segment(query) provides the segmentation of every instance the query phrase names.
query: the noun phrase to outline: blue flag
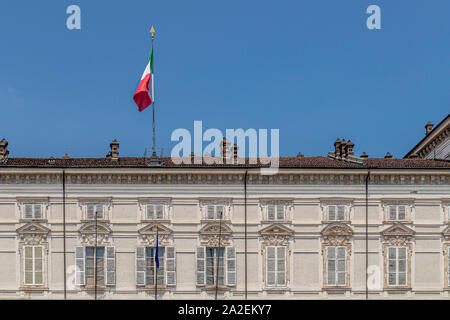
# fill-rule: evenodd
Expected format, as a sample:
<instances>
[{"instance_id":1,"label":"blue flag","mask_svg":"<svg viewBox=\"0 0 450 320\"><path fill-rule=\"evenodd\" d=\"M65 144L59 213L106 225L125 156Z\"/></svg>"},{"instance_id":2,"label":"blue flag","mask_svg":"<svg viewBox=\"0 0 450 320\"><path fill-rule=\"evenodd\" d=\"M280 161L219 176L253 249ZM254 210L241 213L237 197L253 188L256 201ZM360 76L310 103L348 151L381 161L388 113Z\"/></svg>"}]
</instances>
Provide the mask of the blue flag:
<instances>
[{"instance_id":1,"label":"blue flag","mask_svg":"<svg viewBox=\"0 0 450 320\"><path fill-rule=\"evenodd\" d=\"M157 270L159 268L159 264L158 249L158 231L157 229L156 244L155 259L156 266Z\"/></svg>"}]
</instances>

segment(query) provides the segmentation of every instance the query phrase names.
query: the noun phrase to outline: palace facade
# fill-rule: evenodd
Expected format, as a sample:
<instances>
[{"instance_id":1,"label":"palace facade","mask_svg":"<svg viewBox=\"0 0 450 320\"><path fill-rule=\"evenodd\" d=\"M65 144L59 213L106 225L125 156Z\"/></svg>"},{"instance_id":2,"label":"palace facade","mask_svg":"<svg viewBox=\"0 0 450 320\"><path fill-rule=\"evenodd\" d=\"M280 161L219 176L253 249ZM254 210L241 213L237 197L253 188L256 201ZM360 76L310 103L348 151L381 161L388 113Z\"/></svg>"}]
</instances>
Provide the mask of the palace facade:
<instances>
[{"instance_id":1,"label":"palace facade","mask_svg":"<svg viewBox=\"0 0 450 320\"><path fill-rule=\"evenodd\" d=\"M104 158L9 158L8 143L4 139L0 145L0 298L21 299L68 299L133 299L154 299L156 283L158 299L213 299L216 291L220 299L280 299L365 299L383 299L450 298L450 161L417 158L394 159L388 154L385 158L355 157L352 142L336 140L334 151L325 156L309 157L281 157L279 172L273 175L262 175L258 164L236 164L225 164L175 165L170 158L161 157L159 164L142 157L119 157L117 141L112 141L109 154ZM158 254L159 269L154 267L156 250ZM230 157L229 152L223 152L223 157Z\"/></svg>"}]
</instances>

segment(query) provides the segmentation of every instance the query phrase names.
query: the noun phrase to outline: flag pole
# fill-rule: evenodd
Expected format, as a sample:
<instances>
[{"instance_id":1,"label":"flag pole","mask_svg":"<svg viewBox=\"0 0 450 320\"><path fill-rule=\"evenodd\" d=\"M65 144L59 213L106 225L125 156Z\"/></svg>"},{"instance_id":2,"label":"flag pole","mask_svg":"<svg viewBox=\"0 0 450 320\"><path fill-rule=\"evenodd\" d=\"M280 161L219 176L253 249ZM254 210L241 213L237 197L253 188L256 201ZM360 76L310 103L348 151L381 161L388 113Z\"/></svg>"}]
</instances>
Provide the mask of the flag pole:
<instances>
[{"instance_id":1,"label":"flag pole","mask_svg":"<svg viewBox=\"0 0 450 320\"><path fill-rule=\"evenodd\" d=\"M151 72L152 72L151 78L152 82L151 84L152 88L153 108L153 140L152 153L152 157L156 157L155 137L155 104L154 85L154 71L152 68ZM155 31L153 26L152 26L150 31L152 39L152 53L153 51L154 41L154 37ZM154 66L155 65L151 66L154 67Z\"/></svg>"},{"instance_id":2,"label":"flag pole","mask_svg":"<svg viewBox=\"0 0 450 320\"><path fill-rule=\"evenodd\" d=\"M156 241L155 260L155 300L157 300L157 287L159 263L159 256L158 258L159 252L159 248L158 229L158 222L156 222Z\"/></svg>"}]
</instances>

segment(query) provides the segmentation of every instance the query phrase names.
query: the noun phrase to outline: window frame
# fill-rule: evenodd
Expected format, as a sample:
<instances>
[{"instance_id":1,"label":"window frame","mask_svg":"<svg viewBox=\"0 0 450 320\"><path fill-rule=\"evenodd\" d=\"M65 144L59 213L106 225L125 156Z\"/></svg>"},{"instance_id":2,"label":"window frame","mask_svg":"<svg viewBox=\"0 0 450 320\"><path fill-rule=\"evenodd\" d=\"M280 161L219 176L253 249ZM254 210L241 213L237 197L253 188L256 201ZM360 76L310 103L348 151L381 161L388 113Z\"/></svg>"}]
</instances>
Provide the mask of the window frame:
<instances>
[{"instance_id":1,"label":"window frame","mask_svg":"<svg viewBox=\"0 0 450 320\"><path fill-rule=\"evenodd\" d=\"M288 267L287 254L288 248L284 245L266 245L265 248L265 286L270 289L287 288L288 277L287 272ZM284 248L284 284L279 284L279 280L278 273L279 275L278 266L278 248ZM268 251L270 248L274 248L275 252L274 266L275 270L271 271L269 269L269 256ZM269 272L274 272L275 280L273 285L269 284L268 278L269 276Z\"/></svg>"},{"instance_id":2,"label":"window frame","mask_svg":"<svg viewBox=\"0 0 450 320\"><path fill-rule=\"evenodd\" d=\"M325 281L326 287L348 287L348 254L347 250L348 250L347 246L343 245L327 245L325 252L325 266L326 270L325 275ZM334 253L335 259L331 259L335 261L335 279L334 284L329 283L329 272L328 268L329 262L329 251L330 247L334 249ZM344 273L344 277L345 281L344 284L338 284L338 277L339 273ZM338 260L344 260L344 271L338 271ZM337 257L339 247L344 250L344 258L340 259Z\"/></svg>"},{"instance_id":3,"label":"window frame","mask_svg":"<svg viewBox=\"0 0 450 320\"><path fill-rule=\"evenodd\" d=\"M27 287L34 286L43 286L45 283L45 247L42 245L23 245L22 250L23 250L22 265L23 280L22 282L23 286ZM32 267L31 271L33 280L32 283L27 283L27 279L26 275L27 271L26 266L26 259L27 261L26 252L27 248L31 248L32 253L31 264L32 262ZM35 255L36 251L34 250L39 247L41 251L41 273L42 273L41 277L42 281L38 284L35 279L37 272L35 266L36 260Z\"/></svg>"},{"instance_id":4,"label":"window frame","mask_svg":"<svg viewBox=\"0 0 450 320\"><path fill-rule=\"evenodd\" d=\"M386 286L389 288L409 288L409 262L410 264L409 250L408 246L394 246L390 245L386 247L385 267L386 269L385 275L386 279L385 280ZM395 249L395 271L390 273L389 269L389 263L391 260L389 257L389 253L390 249ZM399 270L400 259L399 258L399 249L405 249L405 271L401 272ZM405 284L399 284L399 277L400 273L404 273L405 275ZM395 274L395 284L389 284L389 277L391 273Z\"/></svg>"},{"instance_id":5,"label":"window frame","mask_svg":"<svg viewBox=\"0 0 450 320\"><path fill-rule=\"evenodd\" d=\"M406 222L410 219L408 219L409 215L408 209L409 205L407 204L387 204L386 207L386 221L393 222ZM400 207L404 207L405 208L404 219L399 219L399 209ZM396 209L395 215L395 219L391 219L391 208L392 208L395 207Z\"/></svg>"},{"instance_id":6,"label":"window frame","mask_svg":"<svg viewBox=\"0 0 450 320\"><path fill-rule=\"evenodd\" d=\"M153 221L158 220L162 220L166 219L166 204L161 202L149 202L145 204L144 215L144 220ZM162 215L162 217L158 218L157 213L157 207L161 207ZM153 217L151 217L148 215L149 207L153 207Z\"/></svg>"},{"instance_id":7,"label":"window frame","mask_svg":"<svg viewBox=\"0 0 450 320\"><path fill-rule=\"evenodd\" d=\"M91 203L86 203L85 206L85 215L84 219L87 221L95 221L96 217L96 210L97 206L101 206L102 210L102 213L100 218L97 214L97 220L107 220L106 216L106 212L105 203L101 202L93 202ZM89 217L88 212L90 206L93 206L94 210L93 217L91 218Z\"/></svg>"},{"instance_id":8,"label":"window frame","mask_svg":"<svg viewBox=\"0 0 450 320\"><path fill-rule=\"evenodd\" d=\"M270 203L266 205L266 221L275 222L279 222L286 221L286 205L284 204L274 204ZM274 219L270 219L269 214L269 208L272 207L274 208ZM278 218L279 210L280 206L282 209L282 219L280 219Z\"/></svg>"},{"instance_id":9,"label":"window frame","mask_svg":"<svg viewBox=\"0 0 450 320\"><path fill-rule=\"evenodd\" d=\"M24 203L23 206L23 210L22 219L25 220L29 221L36 220L45 220L44 215L44 203L40 202L32 202L28 203ZM29 206L31 206L32 217L26 217L26 213L28 205ZM40 217L36 217L35 215L36 211L35 213L36 206L40 206Z\"/></svg>"},{"instance_id":10,"label":"window frame","mask_svg":"<svg viewBox=\"0 0 450 320\"><path fill-rule=\"evenodd\" d=\"M160 269L159 267L155 273L156 266L155 259L156 247L145 246L145 283L145 287L155 287L155 277L157 281L159 276L162 271L162 281L161 285L158 281L158 286L162 285L163 286L167 285L166 274L166 258L167 260L166 253L167 251L165 245L164 247L158 246L158 255L160 258L159 262L160 264ZM152 269L153 277L153 283L147 283L148 275L148 269ZM149 249L152 250L152 256L150 257L146 256ZM147 261L149 258L152 264L149 268ZM160 254L160 250L163 250L162 260ZM161 263L163 267L161 269Z\"/></svg>"},{"instance_id":11,"label":"window frame","mask_svg":"<svg viewBox=\"0 0 450 320\"><path fill-rule=\"evenodd\" d=\"M213 204L206 204L205 207L205 220L216 221L222 219L220 220L225 220L226 218L225 216L226 212L226 208L225 204L221 204L219 203L215 204L211 203ZM212 218L209 217L209 209L210 207L214 207L214 217ZM220 213L217 209L218 207L222 207L222 218L220 218Z\"/></svg>"},{"instance_id":12,"label":"window frame","mask_svg":"<svg viewBox=\"0 0 450 320\"><path fill-rule=\"evenodd\" d=\"M342 222L349 221L348 214L348 208L347 210L348 205L344 204L338 204L326 204L326 211L325 213L326 221L331 222ZM343 207L344 208L343 219L339 219L338 217L339 213L339 207ZM330 219L330 207L333 207L335 210L335 217L334 219Z\"/></svg>"}]
</instances>

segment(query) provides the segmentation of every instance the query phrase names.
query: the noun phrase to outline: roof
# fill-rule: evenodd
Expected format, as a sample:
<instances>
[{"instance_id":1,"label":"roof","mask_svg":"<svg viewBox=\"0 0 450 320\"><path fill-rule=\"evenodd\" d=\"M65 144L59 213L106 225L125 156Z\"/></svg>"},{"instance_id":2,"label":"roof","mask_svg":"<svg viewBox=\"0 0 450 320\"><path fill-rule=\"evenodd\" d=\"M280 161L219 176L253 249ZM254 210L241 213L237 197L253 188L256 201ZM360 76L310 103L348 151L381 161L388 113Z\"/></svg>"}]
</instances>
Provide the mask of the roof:
<instances>
[{"instance_id":1,"label":"roof","mask_svg":"<svg viewBox=\"0 0 450 320\"><path fill-rule=\"evenodd\" d=\"M446 120L450 120L450 114L445 118L435 127L427 134L426 133L425 137L418 142L403 158L407 158L411 155L418 152L430 142L435 139L434 134L444 129L444 124L448 121ZM423 147L419 148L426 140L431 140L428 143L424 144ZM430 123L429 121L427 124Z\"/></svg>"},{"instance_id":2,"label":"roof","mask_svg":"<svg viewBox=\"0 0 450 320\"><path fill-rule=\"evenodd\" d=\"M369 158L360 163L344 161L321 156L301 157L291 156L293 157L279 157L279 168L314 168L337 169L373 169L377 168L409 169L429 169L434 168L439 169L446 168L450 168L450 161L446 160L406 159L380 158ZM6 162L0 164L0 168L39 168L148 168L151 157L119 157L116 161L109 158L22 158L9 157ZM248 157L245 164L175 164L170 157L161 157L161 168L250 168L269 167L260 163L252 164L248 163Z\"/></svg>"}]
</instances>

